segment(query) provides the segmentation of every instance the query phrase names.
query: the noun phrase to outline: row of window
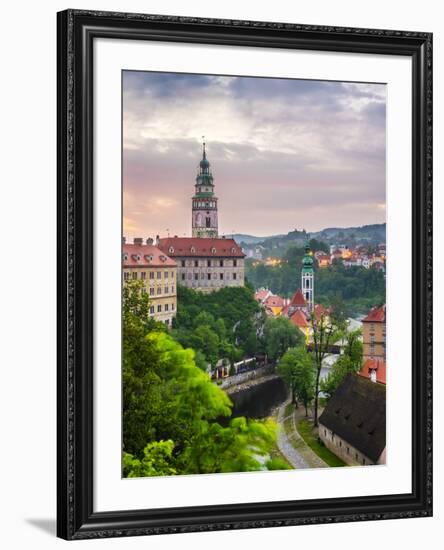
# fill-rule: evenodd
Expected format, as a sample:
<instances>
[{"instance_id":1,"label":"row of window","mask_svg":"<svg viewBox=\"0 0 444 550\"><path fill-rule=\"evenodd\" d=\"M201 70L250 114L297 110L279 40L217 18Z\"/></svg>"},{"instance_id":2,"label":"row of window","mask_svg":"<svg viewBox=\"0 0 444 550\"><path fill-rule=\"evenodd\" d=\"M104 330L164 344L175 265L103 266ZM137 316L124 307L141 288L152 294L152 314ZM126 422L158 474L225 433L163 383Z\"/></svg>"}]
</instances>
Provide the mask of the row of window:
<instances>
[{"instance_id":1,"label":"row of window","mask_svg":"<svg viewBox=\"0 0 444 550\"><path fill-rule=\"evenodd\" d=\"M206 279L207 280L217 280L215 279L224 280L230 280L230 273L225 274L225 277L223 273L219 273L219 277L217 273L200 273L200 279L202 280ZM181 273L181 280L184 281L187 279L190 280L194 279L195 281L199 280L199 273L193 273L195 274L189 273ZM232 273L232 279L237 281L237 273ZM243 275L239 274L239 279L241 279Z\"/></svg>"},{"instance_id":2,"label":"row of window","mask_svg":"<svg viewBox=\"0 0 444 550\"><path fill-rule=\"evenodd\" d=\"M193 208L215 208L216 206L216 201L208 201L204 202L200 201L193 201Z\"/></svg>"},{"instance_id":3,"label":"row of window","mask_svg":"<svg viewBox=\"0 0 444 550\"><path fill-rule=\"evenodd\" d=\"M331 439L332 443L334 443L342 449L342 441L339 437L335 443L335 436L332 432ZM347 455L350 455L350 447L346 445L346 451ZM356 451L355 454L355 460L359 462L359 455ZM363 456L361 460L363 465L365 465L366 461L364 457ZM324 429L324 435L327 436L327 431L328 430Z\"/></svg>"},{"instance_id":4,"label":"row of window","mask_svg":"<svg viewBox=\"0 0 444 550\"><path fill-rule=\"evenodd\" d=\"M232 265L228 264L223 260L205 260L201 261L197 260L191 260L189 261L185 260L181 260L181 267L190 267L194 266L195 267L237 267L238 263L236 259L227 261L232 261Z\"/></svg>"},{"instance_id":5,"label":"row of window","mask_svg":"<svg viewBox=\"0 0 444 550\"><path fill-rule=\"evenodd\" d=\"M174 271L168 272L170 271L145 272L141 272L133 271L131 272L124 272L124 280L126 281L130 279L134 280L138 280L138 273L140 273L140 279L145 281L148 277L151 281L156 278L158 279L162 279L162 272L165 279L170 278L174 278Z\"/></svg>"},{"instance_id":6,"label":"row of window","mask_svg":"<svg viewBox=\"0 0 444 550\"><path fill-rule=\"evenodd\" d=\"M149 290L149 295L151 296L158 295L162 295L162 288L163 287L159 286L155 289L154 287L150 287ZM170 287L166 286L165 285L163 294L174 294L175 292L175 287L173 286ZM147 293L147 289L145 288L146 287L142 288L142 293L145 294Z\"/></svg>"},{"instance_id":7,"label":"row of window","mask_svg":"<svg viewBox=\"0 0 444 550\"><path fill-rule=\"evenodd\" d=\"M150 306L150 314L154 314L156 310L158 314L159 313L163 312L161 311L167 312L176 310L175 309L175 304L174 303L170 304L164 304L163 307L161 303L156 306Z\"/></svg>"}]
</instances>

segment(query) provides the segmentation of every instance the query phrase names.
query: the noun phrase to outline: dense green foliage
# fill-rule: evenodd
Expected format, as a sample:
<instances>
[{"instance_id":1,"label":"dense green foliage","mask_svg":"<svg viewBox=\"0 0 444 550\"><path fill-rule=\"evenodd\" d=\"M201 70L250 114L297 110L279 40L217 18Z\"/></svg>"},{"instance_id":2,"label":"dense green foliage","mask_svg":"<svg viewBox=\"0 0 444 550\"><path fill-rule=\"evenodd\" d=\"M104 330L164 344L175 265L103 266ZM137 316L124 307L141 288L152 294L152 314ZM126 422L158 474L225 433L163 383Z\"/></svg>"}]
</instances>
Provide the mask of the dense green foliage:
<instances>
[{"instance_id":1,"label":"dense green foliage","mask_svg":"<svg viewBox=\"0 0 444 550\"><path fill-rule=\"evenodd\" d=\"M279 362L277 368L278 372L290 389L292 397L292 402L297 406L299 400L304 405L306 414L308 416L308 407L314 397L315 383L315 366L313 360L312 354L306 350L305 346L298 347L289 349L283 356Z\"/></svg>"},{"instance_id":2,"label":"dense green foliage","mask_svg":"<svg viewBox=\"0 0 444 550\"><path fill-rule=\"evenodd\" d=\"M343 380L346 375L351 372L358 373L362 366L363 354L363 347L361 339L360 341L361 330L357 330L347 333L345 339L345 344L343 348L343 354L339 357L330 370L327 376L320 382L320 388L327 400L332 396Z\"/></svg>"},{"instance_id":3,"label":"dense green foliage","mask_svg":"<svg viewBox=\"0 0 444 550\"><path fill-rule=\"evenodd\" d=\"M257 334L264 321L263 313L255 299L253 291L251 287L224 288L212 293L206 294L178 285L178 304L177 315L174 321L172 335L182 346L191 348L200 353L199 365L206 369L206 364L216 365L218 359L225 359L231 364L243 358L254 355L259 349Z\"/></svg>"},{"instance_id":4,"label":"dense green foliage","mask_svg":"<svg viewBox=\"0 0 444 550\"><path fill-rule=\"evenodd\" d=\"M269 359L272 361L278 361L288 349L302 343L303 341L303 336L300 330L286 317L268 317L264 326L264 335L263 333L264 346Z\"/></svg>"},{"instance_id":5,"label":"dense green foliage","mask_svg":"<svg viewBox=\"0 0 444 550\"><path fill-rule=\"evenodd\" d=\"M226 426L219 425L217 419L231 416L232 403L226 393L211 382L207 374L195 364L195 352L191 349L185 349L178 343L158 324L148 320L149 297L141 292L140 282L136 281L125 285L123 297L123 474L128 477L198 473L259 470L264 468L261 462L266 461L270 450L275 445L276 431L273 422L259 422L238 418L230 419ZM270 466L275 467L275 463L270 461Z\"/></svg>"},{"instance_id":6,"label":"dense green foliage","mask_svg":"<svg viewBox=\"0 0 444 550\"><path fill-rule=\"evenodd\" d=\"M336 300L341 299L348 315L354 316L368 311L371 307L379 305L385 302L385 280L383 272L373 269L366 269L362 267L344 267L340 260L333 265L327 268L318 269L315 261L315 290L316 302L330 307ZM286 297L291 297L300 285L300 276L304 251L303 247L290 247L285 253L282 259L283 263L277 266L270 266L250 260L246 260L246 276L256 289L263 287L268 288L274 293ZM326 248L324 243L313 243L317 245L315 250L321 250Z\"/></svg>"}]
</instances>

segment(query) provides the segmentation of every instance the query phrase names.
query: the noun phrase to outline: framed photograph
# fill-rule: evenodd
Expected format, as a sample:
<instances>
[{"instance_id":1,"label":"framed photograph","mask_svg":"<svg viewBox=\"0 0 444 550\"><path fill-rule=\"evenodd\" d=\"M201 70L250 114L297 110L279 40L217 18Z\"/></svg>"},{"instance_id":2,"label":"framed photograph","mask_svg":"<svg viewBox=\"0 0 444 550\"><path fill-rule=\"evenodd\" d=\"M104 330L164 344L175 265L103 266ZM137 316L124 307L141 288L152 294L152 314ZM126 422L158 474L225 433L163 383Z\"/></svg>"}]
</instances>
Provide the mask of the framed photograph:
<instances>
[{"instance_id":1,"label":"framed photograph","mask_svg":"<svg viewBox=\"0 0 444 550\"><path fill-rule=\"evenodd\" d=\"M432 512L432 37L431 33L70 10L58 13L58 536L70 540L92 538L431 516Z\"/></svg>"}]
</instances>

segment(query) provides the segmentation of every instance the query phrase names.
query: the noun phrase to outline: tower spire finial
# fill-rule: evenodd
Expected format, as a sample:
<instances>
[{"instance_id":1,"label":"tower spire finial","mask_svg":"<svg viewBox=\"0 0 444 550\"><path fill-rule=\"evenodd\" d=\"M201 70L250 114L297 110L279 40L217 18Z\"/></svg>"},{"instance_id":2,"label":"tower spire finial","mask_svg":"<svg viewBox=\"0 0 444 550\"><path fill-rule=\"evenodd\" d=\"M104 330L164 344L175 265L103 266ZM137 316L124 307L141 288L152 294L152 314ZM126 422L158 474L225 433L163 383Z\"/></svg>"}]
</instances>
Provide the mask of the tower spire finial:
<instances>
[{"instance_id":1,"label":"tower spire finial","mask_svg":"<svg viewBox=\"0 0 444 550\"><path fill-rule=\"evenodd\" d=\"M206 146L205 140L205 136L203 134L202 138L203 142L203 159L206 159L206 150L205 146Z\"/></svg>"}]
</instances>

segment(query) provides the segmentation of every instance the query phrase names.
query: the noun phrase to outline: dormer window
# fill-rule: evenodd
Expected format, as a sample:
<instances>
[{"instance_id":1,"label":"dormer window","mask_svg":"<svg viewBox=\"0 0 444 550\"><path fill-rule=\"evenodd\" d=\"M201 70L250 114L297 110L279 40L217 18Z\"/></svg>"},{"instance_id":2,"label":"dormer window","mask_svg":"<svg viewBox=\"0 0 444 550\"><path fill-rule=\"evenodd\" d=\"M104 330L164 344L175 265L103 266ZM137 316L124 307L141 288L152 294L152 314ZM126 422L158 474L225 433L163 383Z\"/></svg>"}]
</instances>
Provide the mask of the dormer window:
<instances>
[{"instance_id":1,"label":"dormer window","mask_svg":"<svg viewBox=\"0 0 444 550\"><path fill-rule=\"evenodd\" d=\"M170 254L174 253L174 247L172 246L169 247L169 252Z\"/></svg>"},{"instance_id":2,"label":"dormer window","mask_svg":"<svg viewBox=\"0 0 444 550\"><path fill-rule=\"evenodd\" d=\"M124 262L128 261L128 254L125 253L123 256L123 258Z\"/></svg>"},{"instance_id":3,"label":"dormer window","mask_svg":"<svg viewBox=\"0 0 444 550\"><path fill-rule=\"evenodd\" d=\"M234 246L231 250L231 251L233 254L236 253L236 250Z\"/></svg>"},{"instance_id":4,"label":"dormer window","mask_svg":"<svg viewBox=\"0 0 444 550\"><path fill-rule=\"evenodd\" d=\"M195 253L195 248L193 245L190 249L191 254L192 253Z\"/></svg>"},{"instance_id":5,"label":"dormer window","mask_svg":"<svg viewBox=\"0 0 444 550\"><path fill-rule=\"evenodd\" d=\"M151 262L153 260L153 256L151 255L145 255L145 259L147 262Z\"/></svg>"},{"instance_id":6,"label":"dormer window","mask_svg":"<svg viewBox=\"0 0 444 550\"><path fill-rule=\"evenodd\" d=\"M211 248L211 252L212 254L216 254L216 248L212 247L214 248Z\"/></svg>"},{"instance_id":7,"label":"dormer window","mask_svg":"<svg viewBox=\"0 0 444 550\"><path fill-rule=\"evenodd\" d=\"M141 257L139 254L135 254L133 255L132 256L133 260L138 261L140 261Z\"/></svg>"}]
</instances>

